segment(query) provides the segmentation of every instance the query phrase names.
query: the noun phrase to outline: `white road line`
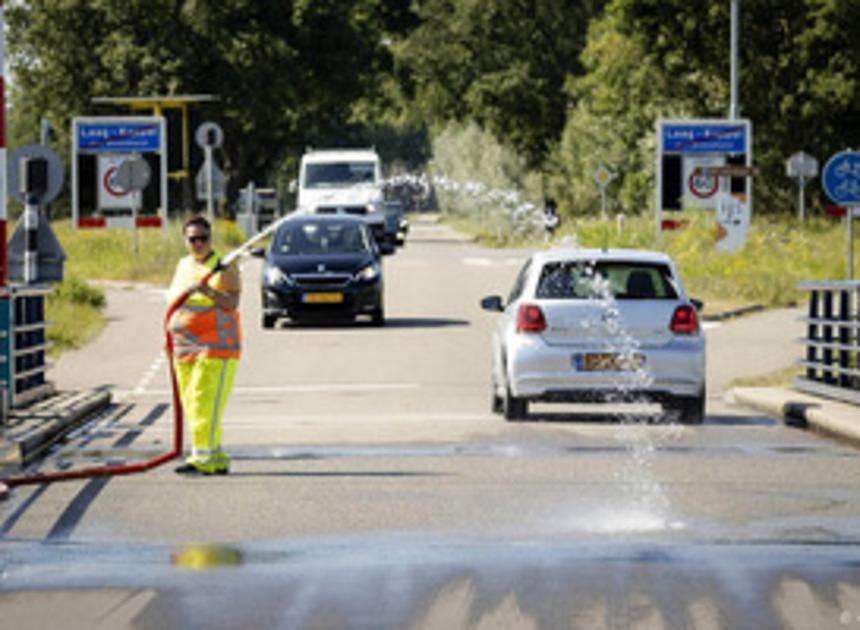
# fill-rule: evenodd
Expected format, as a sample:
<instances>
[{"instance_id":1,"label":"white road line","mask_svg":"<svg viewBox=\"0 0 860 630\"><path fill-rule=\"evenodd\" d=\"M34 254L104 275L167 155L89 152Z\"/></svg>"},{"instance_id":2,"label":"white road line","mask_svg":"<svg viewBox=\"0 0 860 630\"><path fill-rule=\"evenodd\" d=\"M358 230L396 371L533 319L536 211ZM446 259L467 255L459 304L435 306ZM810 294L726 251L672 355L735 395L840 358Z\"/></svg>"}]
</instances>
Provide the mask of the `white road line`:
<instances>
[{"instance_id":1,"label":"white road line","mask_svg":"<svg viewBox=\"0 0 860 630\"><path fill-rule=\"evenodd\" d=\"M115 390L114 393L118 401L123 401L128 395L140 395L146 392L146 389L155 377L155 376L161 372L166 364L166 356L163 352L159 354L145 371L139 382L133 390Z\"/></svg>"},{"instance_id":2,"label":"white road line","mask_svg":"<svg viewBox=\"0 0 860 630\"><path fill-rule=\"evenodd\" d=\"M722 322L703 322L701 326L703 330L709 330L718 328L722 326Z\"/></svg>"},{"instance_id":3,"label":"white road line","mask_svg":"<svg viewBox=\"0 0 860 630\"><path fill-rule=\"evenodd\" d=\"M486 267L503 265L510 266L519 266L523 261L523 259L515 258L498 258L494 259L490 258L482 258L469 257L461 259L464 265Z\"/></svg>"},{"instance_id":4,"label":"white road line","mask_svg":"<svg viewBox=\"0 0 860 630\"><path fill-rule=\"evenodd\" d=\"M314 393L338 393L384 391L397 391L417 389L421 387L419 383L343 383L339 384L323 383L311 383L309 384L301 384L274 386L237 386L233 388L231 395L285 394ZM117 390L117 396L123 393L136 395L169 396L172 392L167 389L146 389L148 380L130 392Z\"/></svg>"}]
</instances>

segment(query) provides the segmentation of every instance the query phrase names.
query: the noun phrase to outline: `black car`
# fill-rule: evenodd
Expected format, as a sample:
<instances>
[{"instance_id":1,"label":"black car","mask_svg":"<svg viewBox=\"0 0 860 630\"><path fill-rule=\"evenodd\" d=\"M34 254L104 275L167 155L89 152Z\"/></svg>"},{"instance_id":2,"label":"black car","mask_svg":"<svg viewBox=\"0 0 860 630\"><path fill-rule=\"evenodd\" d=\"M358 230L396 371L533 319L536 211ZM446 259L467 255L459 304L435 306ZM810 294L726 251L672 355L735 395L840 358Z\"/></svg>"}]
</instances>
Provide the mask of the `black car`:
<instances>
[{"instance_id":1,"label":"black car","mask_svg":"<svg viewBox=\"0 0 860 630\"><path fill-rule=\"evenodd\" d=\"M287 317L295 321L306 320L355 318L360 315L369 315L372 323L379 326L384 325L383 280L379 250L362 218L343 215L313 215L296 216L287 220L278 228L266 253L262 281L263 328L273 328L278 319Z\"/></svg>"}]
</instances>

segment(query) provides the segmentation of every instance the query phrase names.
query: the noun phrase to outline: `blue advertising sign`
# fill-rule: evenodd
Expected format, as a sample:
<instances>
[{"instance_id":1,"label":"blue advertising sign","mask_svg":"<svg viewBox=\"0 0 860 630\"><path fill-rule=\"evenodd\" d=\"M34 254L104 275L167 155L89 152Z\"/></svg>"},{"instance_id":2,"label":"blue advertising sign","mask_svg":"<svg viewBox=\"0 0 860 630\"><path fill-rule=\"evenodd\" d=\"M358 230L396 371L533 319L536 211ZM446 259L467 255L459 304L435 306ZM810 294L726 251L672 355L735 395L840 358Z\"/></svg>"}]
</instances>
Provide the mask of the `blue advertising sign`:
<instances>
[{"instance_id":1,"label":"blue advertising sign","mask_svg":"<svg viewBox=\"0 0 860 630\"><path fill-rule=\"evenodd\" d=\"M722 154L739 154L747 152L747 127L745 123L731 122L694 122L667 122L662 124L662 149L664 153L687 154L717 153Z\"/></svg>"},{"instance_id":2,"label":"blue advertising sign","mask_svg":"<svg viewBox=\"0 0 860 630\"><path fill-rule=\"evenodd\" d=\"M80 122L77 127L77 139L78 151L99 153L118 152L157 152L161 149L160 134L160 125L156 122Z\"/></svg>"},{"instance_id":3,"label":"blue advertising sign","mask_svg":"<svg viewBox=\"0 0 860 630\"><path fill-rule=\"evenodd\" d=\"M860 152L846 150L833 155L828 161L823 170L822 179L822 184L825 192L834 203L847 206L860 205Z\"/></svg>"}]
</instances>

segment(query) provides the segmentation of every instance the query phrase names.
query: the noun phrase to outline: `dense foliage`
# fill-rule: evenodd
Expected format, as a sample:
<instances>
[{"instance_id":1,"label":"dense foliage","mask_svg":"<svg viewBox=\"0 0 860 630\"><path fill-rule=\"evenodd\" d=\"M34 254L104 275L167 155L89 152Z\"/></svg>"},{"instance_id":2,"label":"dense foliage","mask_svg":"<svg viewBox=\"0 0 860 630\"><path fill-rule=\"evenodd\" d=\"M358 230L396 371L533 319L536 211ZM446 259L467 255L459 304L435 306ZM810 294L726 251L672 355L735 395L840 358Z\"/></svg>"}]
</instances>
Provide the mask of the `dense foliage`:
<instances>
[{"instance_id":1,"label":"dense foliage","mask_svg":"<svg viewBox=\"0 0 860 630\"><path fill-rule=\"evenodd\" d=\"M234 183L291 178L304 146L375 144L388 162L408 170L422 167L443 136L451 147L464 144L475 126L519 159L535 200L547 193L557 197L562 214L595 213L598 201L591 174L600 159L619 175L610 190L613 209L637 214L652 205L655 121L660 117L725 118L729 107L729 2L670 0L280 0L47 0L7 3L8 43L13 72L11 136L32 142L40 117L47 116L65 144L70 117L93 112L92 96L211 93L221 97L214 117L226 128L225 165ZM790 214L793 186L784 174L784 160L800 148L823 160L838 149L860 145L860 40L855 35L860 6L855 0L741 0L740 113L754 122L754 157L763 174L756 180L756 209ZM449 168L463 172L468 160Z\"/></svg>"}]
</instances>

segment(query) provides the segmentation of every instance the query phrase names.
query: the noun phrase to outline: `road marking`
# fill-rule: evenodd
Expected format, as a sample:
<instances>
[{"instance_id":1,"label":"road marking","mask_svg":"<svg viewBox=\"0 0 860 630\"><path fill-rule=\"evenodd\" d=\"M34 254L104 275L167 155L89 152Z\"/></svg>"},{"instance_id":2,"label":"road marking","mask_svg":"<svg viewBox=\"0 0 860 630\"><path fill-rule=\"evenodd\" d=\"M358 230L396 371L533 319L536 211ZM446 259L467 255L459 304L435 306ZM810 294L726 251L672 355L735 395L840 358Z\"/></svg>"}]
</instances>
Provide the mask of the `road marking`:
<instances>
[{"instance_id":1,"label":"road marking","mask_svg":"<svg viewBox=\"0 0 860 630\"><path fill-rule=\"evenodd\" d=\"M489 258L482 258L469 257L461 259L464 265L486 267L504 265L509 266L517 266L523 263L523 259L515 258L499 258L495 259Z\"/></svg>"},{"instance_id":2,"label":"road marking","mask_svg":"<svg viewBox=\"0 0 860 630\"><path fill-rule=\"evenodd\" d=\"M323 383L302 384L271 386L237 386L233 388L232 395L287 394L312 393L341 393L379 391L398 391L416 389L422 387L417 383L343 383L339 384ZM140 395L144 394L158 396L166 396L172 393L169 389L145 389L151 379L145 376L141 383L133 390L117 390L117 395Z\"/></svg>"},{"instance_id":3,"label":"road marking","mask_svg":"<svg viewBox=\"0 0 860 630\"><path fill-rule=\"evenodd\" d=\"M722 322L702 322L701 326L703 330L709 330L718 328L722 326Z\"/></svg>"},{"instance_id":4,"label":"road marking","mask_svg":"<svg viewBox=\"0 0 860 630\"><path fill-rule=\"evenodd\" d=\"M158 356L153 360L149 367L145 370L143 375L133 390L114 390L114 394L117 401L123 401L127 397L131 395L140 395L146 392L147 387L148 387L157 374L161 372L166 364L166 353L160 352Z\"/></svg>"}]
</instances>

